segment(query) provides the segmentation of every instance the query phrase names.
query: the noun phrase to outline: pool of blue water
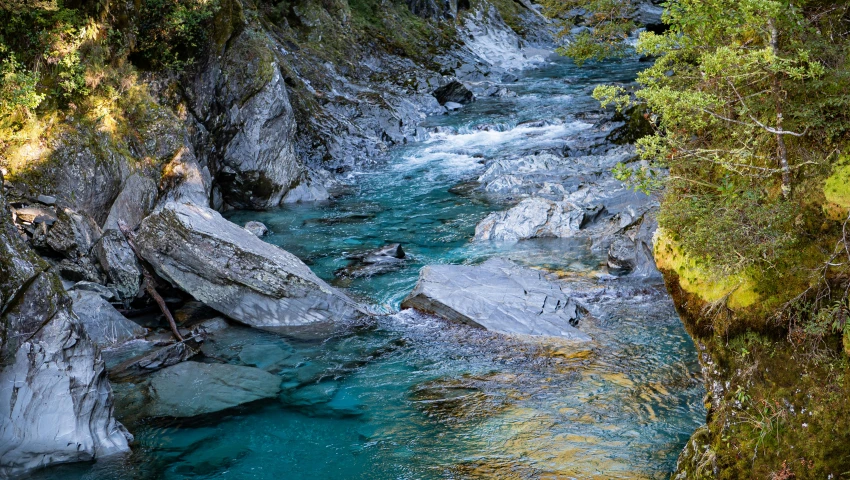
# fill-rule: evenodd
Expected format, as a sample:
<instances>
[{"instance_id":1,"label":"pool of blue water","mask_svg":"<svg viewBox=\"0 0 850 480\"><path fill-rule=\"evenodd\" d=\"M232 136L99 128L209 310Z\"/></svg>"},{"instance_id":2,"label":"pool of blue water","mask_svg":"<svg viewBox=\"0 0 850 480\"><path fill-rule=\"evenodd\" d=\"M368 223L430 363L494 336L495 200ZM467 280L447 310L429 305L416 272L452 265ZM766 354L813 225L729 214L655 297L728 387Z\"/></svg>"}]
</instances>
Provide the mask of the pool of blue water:
<instances>
[{"instance_id":1,"label":"pool of blue water","mask_svg":"<svg viewBox=\"0 0 850 480\"><path fill-rule=\"evenodd\" d=\"M592 126L582 115L599 107L589 94L597 83L630 82L643 66L633 59L578 68L555 58L549 65L524 73L516 83L505 85L518 96L480 99L456 113L427 119L430 139L394 149L380 165L347 174L353 192L325 204L297 205L266 212L230 212L226 215L237 224L259 219L273 232L266 240L301 257L319 276L385 313L375 325L340 331L322 338L294 338L234 327L209 339L206 353L237 365L245 347L272 346L283 352L270 369L282 377L281 397L191 421L133 420L131 400L119 404L118 412L136 436L133 454L86 465L59 467L40 474L38 478L293 479L667 478L686 439L704 421L703 392L694 346L685 332L662 285L623 281L612 287L599 273L603 260L582 239L536 240L510 245L470 243L477 222L513 200L486 197L465 186L482 172L485 160L558 148ZM585 293L591 314L581 327L595 339L591 346L579 346L509 338L398 309L402 298L411 290L423 265L438 263L476 263L495 255L554 272ZM338 278L333 272L349 264L348 255L390 243L402 243L409 260L402 270L369 278ZM117 385L119 395L133 387Z\"/></svg>"}]
</instances>

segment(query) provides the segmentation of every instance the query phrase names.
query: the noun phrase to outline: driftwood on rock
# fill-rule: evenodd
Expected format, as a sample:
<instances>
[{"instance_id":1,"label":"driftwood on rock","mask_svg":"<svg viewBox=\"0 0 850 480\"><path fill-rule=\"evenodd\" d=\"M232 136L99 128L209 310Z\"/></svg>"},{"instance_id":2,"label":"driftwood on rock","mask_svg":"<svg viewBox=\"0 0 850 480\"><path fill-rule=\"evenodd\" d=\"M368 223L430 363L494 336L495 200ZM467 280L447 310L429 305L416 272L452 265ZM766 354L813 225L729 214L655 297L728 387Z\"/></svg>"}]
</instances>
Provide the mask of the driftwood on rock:
<instances>
[{"instance_id":1,"label":"driftwood on rock","mask_svg":"<svg viewBox=\"0 0 850 480\"><path fill-rule=\"evenodd\" d=\"M118 226L120 230L126 238L130 247L139 260L142 270L144 279L143 281L145 289L155 301L167 319L173 334L178 341L183 342L184 339L179 332L175 321L163 298L159 294L156 289L156 282L152 274L148 268L145 261L138 252L133 240L133 233L124 222L118 220Z\"/></svg>"}]
</instances>

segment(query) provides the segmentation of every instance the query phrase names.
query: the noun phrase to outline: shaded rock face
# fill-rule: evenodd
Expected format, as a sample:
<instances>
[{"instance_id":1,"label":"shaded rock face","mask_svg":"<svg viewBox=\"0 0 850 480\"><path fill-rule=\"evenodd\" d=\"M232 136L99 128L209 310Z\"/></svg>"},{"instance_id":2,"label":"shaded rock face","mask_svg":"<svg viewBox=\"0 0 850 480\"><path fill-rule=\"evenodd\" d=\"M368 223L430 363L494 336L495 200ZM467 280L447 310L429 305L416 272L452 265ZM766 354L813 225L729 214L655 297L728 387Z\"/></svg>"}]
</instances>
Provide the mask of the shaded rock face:
<instances>
[{"instance_id":1,"label":"shaded rock face","mask_svg":"<svg viewBox=\"0 0 850 480\"><path fill-rule=\"evenodd\" d=\"M503 259L492 259L478 266L448 265L433 265L422 268L418 284L402 304L402 308L412 308L436 315L447 320L470 325L501 333L559 337L587 342L591 338L574 327L578 320L578 306L554 283L547 279L542 272L522 267Z\"/></svg>"},{"instance_id":2,"label":"shaded rock face","mask_svg":"<svg viewBox=\"0 0 850 480\"><path fill-rule=\"evenodd\" d=\"M94 252L102 268L106 272L109 283L118 292L120 300L129 300L135 298L140 289L142 273L136 257L122 233L116 230L107 230L94 247Z\"/></svg>"},{"instance_id":3,"label":"shaded rock face","mask_svg":"<svg viewBox=\"0 0 850 480\"><path fill-rule=\"evenodd\" d=\"M405 0L411 12L420 17L434 19L455 18L459 11L465 10L470 8L469 0Z\"/></svg>"},{"instance_id":4,"label":"shaded rock face","mask_svg":"<svg viewBox=\"0 0 850 480\"><path fill-rule=\"evenodd\" d=\"M183 362L153 373L150 387L151 401L146 413L154 417L191 417L223 410L258 400L275 397L280 390L281 378L257 368L225 364L207 364L195 362Z\"/></svg>"},{"instance_id":5,"label":"shaded rock face","mask_svg":"<svg viewBox=\"0 0 850 480\"><path fill-rule=\"evenodd\" d=\"M117 310L98 293L84 290L76 290L70 293L73 303L73 310L90 339L96 344L102 347L106 347L142 336L146 333L146 329L121 315Z\"/></svg>"},{"instance_id":6,"label":"shaded rock face","mask_svg":"<svg viewBox=\"0 0 850 480\"><path fill-rule=\"evenodd\" d=\"M514 207L504 212L496 212L489 215L476 226L475 240L514 241L533 238L550 237L569 237L580 229L584 221L585 211L568 202L556 202L540 197L533 197L524 200Z\"/></svg>"},{"instance_id":7,"label":"shaded rock face","mask_svg":"<svg viewBox=\"0 0 850 480\"><path fill-rule=\"evenodd\" d=\"M22 474L30 470L54 464L89 460L128 450L128 438L132 438L114 418L112 393L99 352L71 311L70 303L57 276L46 271L47 266L25 244L11 223L5 208L5 199L0 191L0 205L4 205L0 220L0 386L0 463L0 477Z\"/></svg>"},{"instance_id":8,"label":"shaded rock face","mask_svg":"<svg viewBox=\"0 0 850 480\"><path fill-rule=\"evenodd\" d=\"M225 202L233 207L260 209L273 207L281 203L283 196L301 180L305 171L294 151L296 124L284 81L271 39L262 31L245 28L227 41L222 52L212 57L185 89L193 117L198 124L196 142L208 156L207 161L214 173L215 182Z\"/></svg>"},{"instance_id":9,"label":"shaded rock face","mask_svg":"<svg viewBox=\"0 0 850 480\"><path fill-rule=\"evenodd\" d=\"M355 320L362 315L362 310L355 302L320 279L302 262L290 253L264 242L243 228L227 221L219 213L207 208L182 204L168 204L165 208L143 220L136 242L142 256L156 269L157 273L198 300L235 320L256 327L294 327L326 322Z\"/></svg>"},{"instance_id":10,"label":"shaded rock face","mask_svg":"<svg viewBox=\"0 0 850 480\"><path fill-rule=\"evenodd\" d=\"M475 99L474 94L461 83L457 81L452 81L447 84L437 89L433 92L435 97L441 105L445 105L448 103L454 103L462 105L470 103Z\"/></svg>"}]
</instances>

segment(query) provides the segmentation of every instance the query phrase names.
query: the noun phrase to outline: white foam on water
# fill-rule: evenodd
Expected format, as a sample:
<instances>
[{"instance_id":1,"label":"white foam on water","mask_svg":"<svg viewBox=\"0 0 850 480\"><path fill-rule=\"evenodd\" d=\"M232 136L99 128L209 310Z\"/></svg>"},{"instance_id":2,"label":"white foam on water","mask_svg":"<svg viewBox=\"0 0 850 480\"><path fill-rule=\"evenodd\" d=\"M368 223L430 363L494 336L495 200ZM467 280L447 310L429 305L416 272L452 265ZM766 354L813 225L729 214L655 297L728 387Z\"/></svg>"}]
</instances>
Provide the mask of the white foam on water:
<instances>
[{"instance_id":1,"label":"white foam on water","mask_svg":"<svg viewBox=\"0 0 850 480\"><path fill-rule=\"evenodd\" d=\"M482 156L504 155L515 149L529 149L536 145L545 146L565 139L593 125L584 122L575 121L541 126L533 125L521 125L505 131L487 130L463 132L459 133L447 132L433 133L427 141L423 142L422 147L402 157L402 161L394 164L393 168L399 171L415 170L427 166L438 166L439 174L458 176L473 173L484 168L481 162Z\"/></svg>"}]
</instances>

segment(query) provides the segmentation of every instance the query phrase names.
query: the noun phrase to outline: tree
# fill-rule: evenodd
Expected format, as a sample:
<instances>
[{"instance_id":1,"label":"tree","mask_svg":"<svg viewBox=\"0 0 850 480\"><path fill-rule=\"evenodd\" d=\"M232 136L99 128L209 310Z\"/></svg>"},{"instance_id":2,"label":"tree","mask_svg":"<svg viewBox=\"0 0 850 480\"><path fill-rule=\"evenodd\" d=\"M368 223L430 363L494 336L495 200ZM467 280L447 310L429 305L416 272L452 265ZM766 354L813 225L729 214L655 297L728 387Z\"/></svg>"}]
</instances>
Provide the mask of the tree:
<instances>
[{"instance_id":1,"label":"tree","mask_svg":"<svg viewBox=\"0 0 850 480\"><path fill-rule=\"evenodd\" d=\"M848 10L850 2L771 0L673 0L666 5L664 19L670 28L663 34L642 32L636 48L639 54L655 57L655 63L640 74L634 99L619 87L599 87L594 95L604 103L624 108L634 100L645 102L656 118L657 133L637 141L638 153L651 164L638 169L621 165L616 172L645 191L665 187L669 197L677 199L677 205L662 212L662 221L679 235L690 251L709 258L721 268L738 269L760 262L767 265L795 242L788 239L803 234L793 220L814 201L812 178L827 174L847 143L850 130L850 53ZM597 47L582 46L577 52L604 51L611 40L612 25L599 32L588 32L578 45L590 42ZM590 7L629 2L589 2L562 1L572 7L582 2ZM711 233L720 218L730 221L728 231ZM746 248L755 238L764 244L750 251ZM611 9L599 14L615 24ZM629 24L620 19L618 29Z\"/></svg>"}]
</instances>

